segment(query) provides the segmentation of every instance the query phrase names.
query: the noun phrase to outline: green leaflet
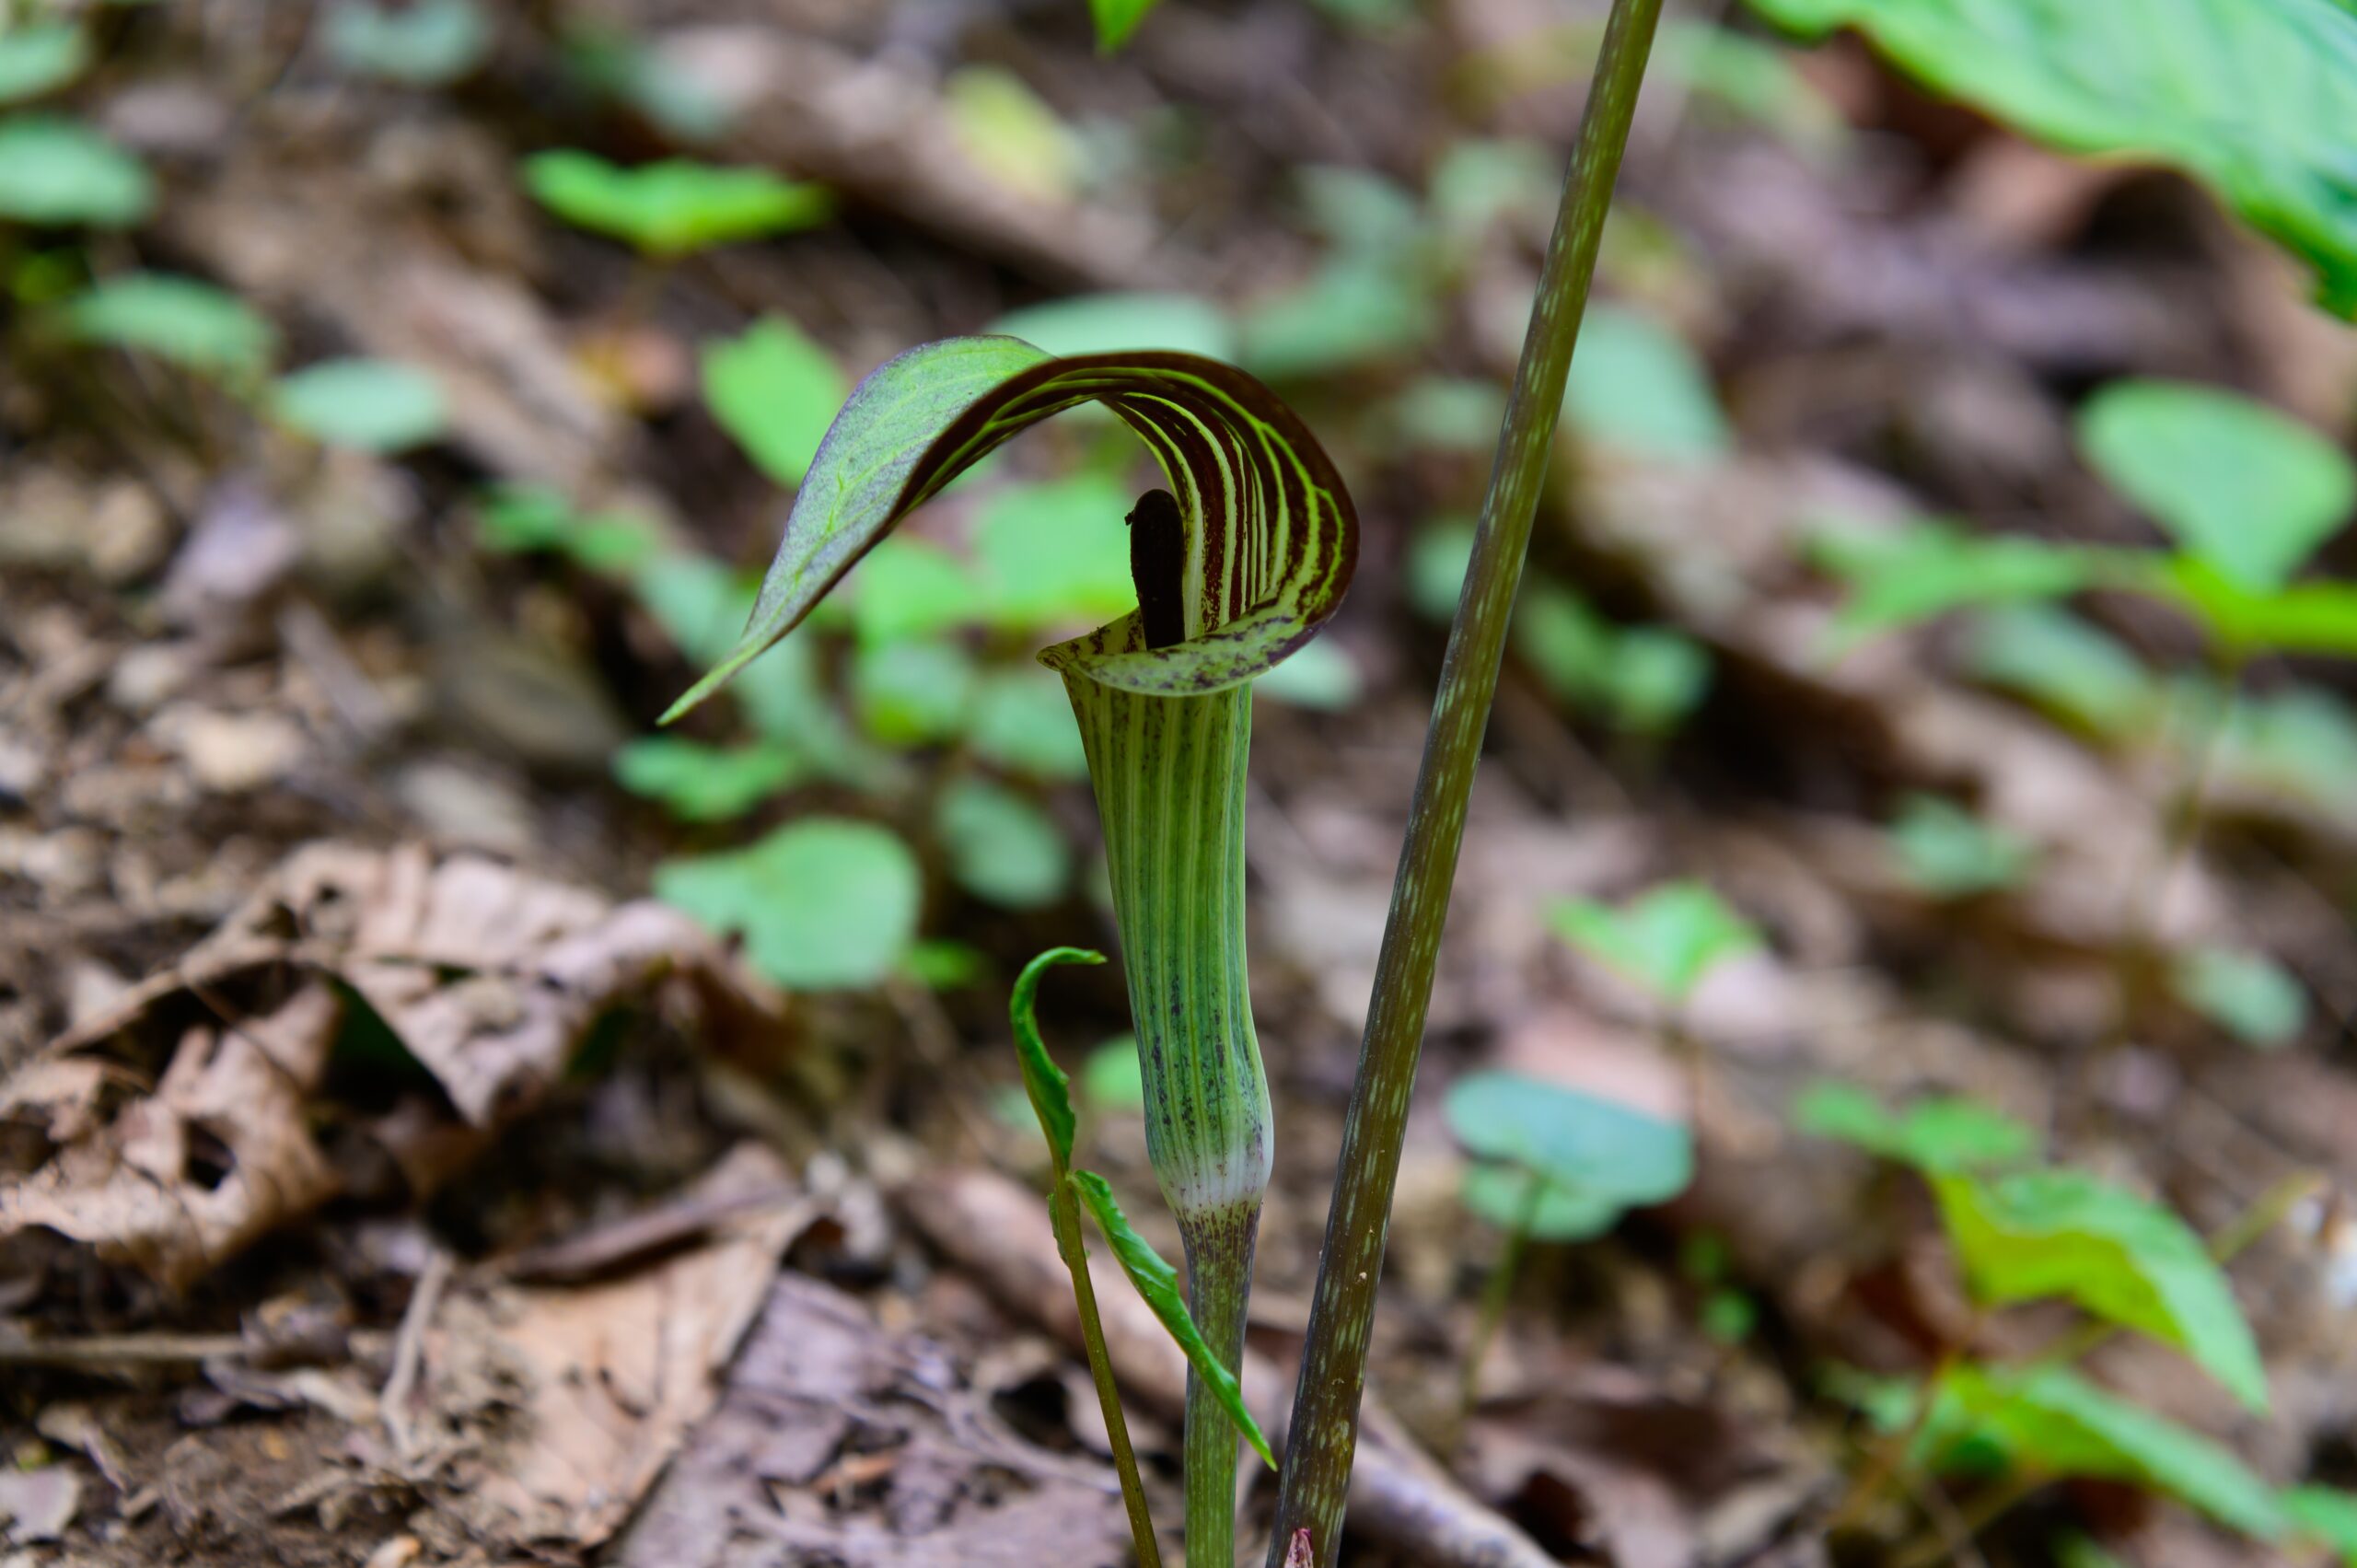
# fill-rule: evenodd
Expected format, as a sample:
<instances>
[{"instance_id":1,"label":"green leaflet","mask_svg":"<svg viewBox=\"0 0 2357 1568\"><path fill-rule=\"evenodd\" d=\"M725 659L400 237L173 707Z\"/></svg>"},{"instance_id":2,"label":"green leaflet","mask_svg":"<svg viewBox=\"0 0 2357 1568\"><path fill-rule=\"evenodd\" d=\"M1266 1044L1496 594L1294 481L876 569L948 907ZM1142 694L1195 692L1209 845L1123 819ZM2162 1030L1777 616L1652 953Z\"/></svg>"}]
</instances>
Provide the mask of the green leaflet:
<instances>
[{"instance_id":1,"label":"green leaflet","mask_svg":"<svg viewBox=\"0 0 2357 1568\"><path fill-rule=\"evenodd\" d=\"M1549 920L1557 935L1636 982L1656 1000L1673 1007L1683 1005L1706 974L1721 961L1756 949L1761 944L1758 932L1705 884L1680 880L1657 886L1619 911L1592 899L1560 898L1550 907Z\"/></svg>"},{"instance_id":2,"label":"green leaflet","mask_svg":"<svg viewBox=\"0 0 2357 1568\"><path fill-rule=\"evenodd\" d=\"M901 518L981 459L1032 424L1087 401L1102 401L1148 445L1166 472L1186 525L1185 641L1148 650L1134 613L1048 651L1048 663L1105 685L1150 693L1211 692L1236 686L1270 668L1311 635L1338 607L1355 563L1356 517L1334 467L1302 423L1259 381L1218 362L1179 353L1133 353L1056 358L1012 337L965 337L920 345L886 363L859 384L829 431L797 495L742 640L665 717L673 719L703 700L798 623L832 585Z\"/></svg>"},{"instance_id":3,"label":"green leaflet","mask_svg":"<svg viewBox=\"0 0 2357 1568\"><path fill-rule=\"evenodd\" d=\"M1904 68L1937 90L1975 104L2038 139L2073 153L2141 157L2184 169L2223 194L2246 220L2318 269L2326 308L2344 316L2357 310L2357 167L2348 158L2345 129L2357 116L2357 11L2336 0L1752 0L1755 7L1782 26L1813 33L1854 24Z\"/></svg>"},{"instance_id":4,"label":"green leaflet","mask_svg":"<svg viewBox=\"0 0 2357 1568\"><path fill-rule=\"evenodd\" d=\"M1102 685L1069 670L1065 683L1081 729L1100 818L1144 1080L1149 1154L1167 1202L1185 1223L1260 1198L1272 1162L1270 1100L1251 1013L1245 948L1245 794L1251 691L1248 685L1195 696L1160 697Z\"/></svg>"},{"instance_id":5,"label":"green leaflet","mask_svg":"<svg viewBox=\"0 0 2357 1568\"><path fill-rule=\"evenodd\" d=\"M1245 1406L1237 1375L1217 1359L1197 1327L1179 1292L1176 1271L1131 1225L1105 1179L1092 1172L1073 1172L1068 1179L1109 1241L1120 1262L1140 1294L1187 1355L1193 1369L1210 1388L1255 1452L1274 1470L1277 1465L1268 1441Z\"/></svg>"},{"instance_id":6,"label":"green leaflet","mask_svg":"<svg viewBox=\"0 0 2357 1568\"><path fill-rule=\"evenodd\" d=\"M1036 998L1039 986L1049 969L1067 964L1100 965L1106 961L1103 953L1069 947L1048 949L1034 958L1018 975L1010 998L1010 1016L1026 1091L1046 1137L1059 1179L1068 1171L1073 1152L1076 1121L1071 1104L1069 1077L1049 1054L1036 1023Z\"/></svg>"},{"instance_id":7,"label":"green leaflet","mask_svg":"<svg viewBox=\"0 0 2357 1568\"><path fill-rule=\"evenodd\" d=\"M2039 1139L2030 1128L2000 1111L1961 1096L1935 1096L1914 1102L1900 1113L1888 1110L1861 1087L1828 1080L1809 1086L1794 1101L1793 1121L1803 1132L1844 1142L1884 1158L1926 1173L1951 1173L2018 1165L2036 1156Z\"/></svg>"},{"instance_id":8,"label":"green leaflet","mask_svg":"<svg viewBox=\"0 0 2357 1568\"><path fill-rule=\"evenodd\" d=\"M2186 1352L2255 1412L2268 1406L2266 1374L2254 1340L2223 1273L2191 1229L2166 1209L2078 1171L2050 1168L1985 1179L1951 1172L1929 1177L1960 1265L1975 1298L1995 1306L2060 1295L2098 1318L2142 1332Z\"/></svg>"},{"instance_id":9,"label":"green leaflet","mask_svg":"<svg viewBox=\"0 0 2357 1568\"><path fill-rule=\"evenodd\" d=\"M1943 1380L1929 1438L1969 1434L1996 1444L2013 1464L2050 1478L2090 1477L2126 1481L2172 1495L2223 1524L2260 1539L2272 1539L2282 1531L2282 1511L2266 1485L2226 1449L2135 1404L2111 1395L2064 1366L2042 1365L2018 1369L1986 1369L1968 1365L1956 1368Z\"/></svg>"}]
</instances>

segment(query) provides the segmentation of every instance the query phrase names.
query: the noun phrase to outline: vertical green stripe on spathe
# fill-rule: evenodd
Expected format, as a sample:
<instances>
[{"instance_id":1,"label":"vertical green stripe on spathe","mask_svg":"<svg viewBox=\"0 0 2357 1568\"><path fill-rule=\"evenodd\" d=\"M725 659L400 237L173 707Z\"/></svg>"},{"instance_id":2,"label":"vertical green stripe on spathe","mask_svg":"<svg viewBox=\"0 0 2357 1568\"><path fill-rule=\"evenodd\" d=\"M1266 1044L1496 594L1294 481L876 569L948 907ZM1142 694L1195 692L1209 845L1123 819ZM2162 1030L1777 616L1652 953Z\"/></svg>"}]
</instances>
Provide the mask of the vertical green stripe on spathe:
<instances>
[{"instance_id":1,"label":"vertical green stripe on spathe","mask_svg":"<svg viewBox=\"0 0 2357 1568\"><path fill-rule=\"evenodd\" d=\"M1257 1201L1267 1186L1271 1160L1269 1096L1250 1010L1245 948L1245 789L1250 716L1249 684L1204 694L1161 696L1118 689L1067 669L1064 679L1082 732L1106 843L1117 924L1141 1057L1150 1156L1166 1198L1180 1219Z\"/></svg>"}]
</instances>

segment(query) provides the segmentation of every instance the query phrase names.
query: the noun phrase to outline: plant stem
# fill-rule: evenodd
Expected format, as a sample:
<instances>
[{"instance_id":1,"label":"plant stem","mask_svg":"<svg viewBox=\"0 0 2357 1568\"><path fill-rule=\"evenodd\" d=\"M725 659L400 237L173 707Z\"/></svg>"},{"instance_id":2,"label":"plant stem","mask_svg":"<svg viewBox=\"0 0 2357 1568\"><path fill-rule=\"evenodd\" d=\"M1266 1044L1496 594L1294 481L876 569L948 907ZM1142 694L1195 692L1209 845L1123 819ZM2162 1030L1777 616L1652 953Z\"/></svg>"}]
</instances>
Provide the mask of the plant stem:
<instances>
[{"instance_id":1,"label":"plant stem","mask_svg":"<svg viewBox=\"0 0 2357 1568\"><path fill-rule=\"evenodd\" d=\"M1185 1500L1184 1540L1188 1568L1232 1568L1235 1563L1237 1479L1240 1438L1233 1421L1202 1377L1190 1371L1184 1416L1183 1469ZM1189 1309L1210 1347L1229 1370L1240 1369L1260 1202L1257 1199L1222 1214L1197 1216L1180 1223L1189 1272Z\"/></svg>"},{"instance_id":2,"label":"plant stem","mask_svg":"<svg viewBox=\"0 0 2357 1568\"><path fill-rule=\"evenodd\" d=\"M1399 864L1346 1125L1296 1396L1269 1564L1280 1568L1305 1528L1317 1568L1336 1563L1374 1310L1407 1112L1473 776L1497 683L1503 647L1608 211L1661 7L1661 0L1614 0L1549 247L1444 665Z\"/></svg>"},{"instance_id":3,"label":"plant stem","mask_svg":"<svg viewBox=\"0 0 2357 1568\"><path fill-rule=\"evenodd\" d=\"M1087 1359L1121 1489L1140 1568L1161 1568L1159 1550L1110 1363L1087 1262L1077 1201L1063 1170L1058 1167L1050 1201L1051 1221L1058 1249L1070 1273Z\"/></svg>"},{"instance_id":4,"label":"plant stem","mask_svg":"<svg viewBox=\"0 0 2357 1568\"><path fill-rule=\"evenodd\" d=\"M1460 1428L1476 1404L1480 1371L1505 1316L1530 1238L1530 1231L1549 1185L1545 1176L1533 1172L1503 1254L1485 1283L1480 1315L1461 1368L1457 1421Z\"/></svg>"}]
</instances>

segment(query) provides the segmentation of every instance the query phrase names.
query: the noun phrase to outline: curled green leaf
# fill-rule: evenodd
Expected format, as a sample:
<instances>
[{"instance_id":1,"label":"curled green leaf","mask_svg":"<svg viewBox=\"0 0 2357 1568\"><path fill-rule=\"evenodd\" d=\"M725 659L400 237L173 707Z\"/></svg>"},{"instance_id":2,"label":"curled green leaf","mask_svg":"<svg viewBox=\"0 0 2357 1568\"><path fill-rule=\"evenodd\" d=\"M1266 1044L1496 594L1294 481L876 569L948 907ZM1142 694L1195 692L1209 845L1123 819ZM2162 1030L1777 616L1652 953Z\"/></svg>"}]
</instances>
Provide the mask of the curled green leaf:
<instances>
[{"instance_id":1,"label":"curled green leaf","mask_svg":"<svg viewBox=\"0 0 2357 1568\"><path fill-rule=\"evenodd\" d=\"M1165 471L1181 517L1184 557L1179 596L1182 640L1150 648L1136 612L1043 653L1045 663L1109 687L1155 694L1208 693L1237 686L1271 668L1313 634L1340 604L1356 560L1356 517L1334 466L1300 420L1258 380L1222 363L1188 354L1143 352L1057 358L1015 338L984 336L945 340L906 351L865 378L829 429L796 498L742 640L666 717L675 717L705 699L800 621L825 593L901 518L998 446L1035 423L1090 401L1104 403L1144 442Z\"/></svg>"},{"instance_id":2,"label":"curled green leaf","mask_svg":"<svg viewBox=\"0 0 2357 1568\"><path fill-rule=\"evenodd\" d=\"M1101 965L1107 960L1101 952L1062 946L1044 951L1030 960L1016 979L1010 1000L1010 1016L1026 1091L1046 1137L1059 1176L1068 1168L1074 1147L1075 1119L1071 1104L1069 1077L1049 1054L1036 1023L1036 996L1040 981L1049 969L1067 964Z\"/></svg>"},{"instance_id":3,"label":"curled green leaf","mask_svg":"<svg viewBox=\"0 0 2357 1568\"><path fill-rule=\"evenodd\" d=\"M1072 1172L1068 1180L1104 1234L1135 1288L1186 1354L1196 1373L1211 1389L1253 1450L1274 1470L1277 1463L1267 1439L1245 1406L1236 1373L1219 1361L1196 1324L1180 1292L1176 1270L1131 1225L1105 1179L1093 1172Z\"/></svg>"}]
</instances>

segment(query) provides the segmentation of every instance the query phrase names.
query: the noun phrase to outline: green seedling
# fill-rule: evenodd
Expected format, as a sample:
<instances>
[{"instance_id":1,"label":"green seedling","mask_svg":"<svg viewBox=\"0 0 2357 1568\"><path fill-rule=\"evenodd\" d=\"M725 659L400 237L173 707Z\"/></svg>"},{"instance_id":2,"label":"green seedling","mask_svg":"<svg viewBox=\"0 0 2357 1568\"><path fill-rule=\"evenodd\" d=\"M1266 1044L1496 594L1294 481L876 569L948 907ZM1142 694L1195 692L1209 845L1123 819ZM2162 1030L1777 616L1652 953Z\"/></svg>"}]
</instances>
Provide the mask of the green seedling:
<instances>
[{"instance_id":1,"label":"green seedling","mask_svg":"<svg viewBox=\"0 0 2357 1568\"><path fill-rule=\"evenodd\" d=\"M133 273L102 281L62 307L63 319L69 332L85 342L141 352L236 388L259 387L276 348L277 333L270 322L236 296L199 280L168 273Z\"/></svg>"},{"instance_id":2,"label":"green seedling","mask_svg":"<svg viewBox=\"0 0 2357 1568\"><path fill-rule=\"evenodd\" d=\"M833 198L821 185L786 180L762 169L720 167L680 158L625 168L581 150L561 149L533 155L522 165L526 189L542 205L569 223L627 243L647 259L668 262L720 245L806 229L825 221L833 212Z\"/></svg>"},{"instance_id":3,"label":"green seedling","mask_svg":"<svg viewBox=\"0 0 2357 1568\"><path fill-rule=\"evenodd\" d=\"M1709 461L1725 456L1734 441L1704 366L1679 335L1642 311L1599 306L1592 308L1568 377L1564 416L1575 432L1596 446L1643 458L1676 462Z\"/></svg>"},{"instance_id":4,"label":"green seedling","mask_svg":"<svg viewBox=\"0 0 2357 1568\"><path fill-rule=\"evenodd\" d=\"M1895 868L1907 884L1935 900L1960 900L2022 887L2037 865L2035 847L2018 835L1987 822L1943 797L1912 794L1903 799L1886 837Z\"/></svg>"},{"instance_id":5,"label":"green seedling","mask_svg":"<svg viewBox=\"0 0 2357 1568\"><path fill-rule=\"evenodd\" d=\"M1189 1358L1190 1411L1197 1388L1272 1469L1277 1461L1244 1402L1233 1353L1224 1354L1207 1339L1178 1285L1176 1272L1132 1226L1102 1177L1071 1168L1076 1127L1068 1077L1049 1054L1032 1018L1037 985L1047 969L1062 963L1102 964L1103 954L1060 947L1041 954L1019 976L1009 1004L1025 1088L1048 1144L1051 1165L1051 1214L1060 1249L1071 1273L1088 1356L1121 1481L1141 1565L1159 1562L1156 1545L1097 1317L1079 1221L1081 1208L1095 1220L1134 1286ZM1232 1555L1232 1538L1221 1544L1221 1555ZM1201 1300L1199 1284L1190 1289Z\"/></svg>"},{"instance_id":6,"label":"green seedling","mask_svg":"<svg viewBox=\"0 0 2357 1568\"><path fill-rule=\"evenodd\" d=\"M809 767L794 749L769 741L731 748L710 746L670 736L650 736L633 740L615 756L615 780L631 793L660 802L671 814L687 822L717 822L738 819L809 776Z\"/></svg>"},{"instance_id":7,"label":"green seedling","mask_svg":"<svg viewBox=\"0 0 2357 1568\"><path fill-rule=\"evenodd\" d=\"M2327 1548L2347 1568L2357 1568L2357 1493L2332 1487L2310 1485L2290 1489L2279 1495L2278 1504L2288 1522L2290 1534Z\"/></svg>"},{"instance_id":8,"label":"green seedling","mask_svg":"<svg viewBox=\"0 0 2357 1568\"><path fill-rule=\"evenodd\" d=\"M280 378L272 389L267 402L272 415L285 426L327 445L380 453L395 452L430 443L444 435L449 424L448 405L438 383L425 372L398 362L357 358L322 362Z\"/></svg>"},{"instance_id":9,"label":"green seedling","mask_svg":"<svg viewBox=\"0 0 2357 1568\"><path fill-rule=\"evenodd\" d=\"M859 989L877 985L903 966L916 935L922 877L914 856L898 836L879 825L847 819L812 817L781 829L747 849L668 862L655 873L655 893L718 933L743 937L747 958L766 976L783 985L806 990Z\"/></svg>"},{"instance_id":10,"label":"green seedling","mask_svg":"<svg viewBox=\"0 0 2357 1568\"><path fill-rule=\"evenodd\" d=\"M73 83L87 67L91 56L86 35L77 21L63 20L22 22L0 33L0 105L12 105L41 98Z\"/></svg>"},{"instance_id":11,"label":"green seedling","mask_svg":"<svg viewBox=\"0 0 2357 1568\"><path fill-rule=\"evenodd\" d=\"M2263 1049L2280 1049L2295 1041L2307 1019L2307 996L2296 979L2280 964L2261 954L2220 947L2200 947L2179 957L2171 968L2170 981L2179 1001L2245 1043Z\"/></svg>"},{"instance_id":12,"label":"green seedling","mask_svg":"<svg viewBox=\"0 0 2357 1568\"><path fill-rule=\"evenodd\" d=\"M1450 1131L1473 1160L1465 1176L1461 1198L1469 1210L1506 1235L1506 1250L1492 1271L1461 1370L1460 1410L1471 1408L1481 1364L1504 1318L1523 1258L1531 1243L1586 1240L1606 1233L1631 1209L1669 1201L1688 1187L1693 1173L1692 1139L1685 1128L1619 1104L1522 1074L1484 1071L1466 1075L1452 1086L1444 1104Z\"/></svg>"},{"instance_id":13,"label":"green seedling","mask_svg":"<svg viewBox=\"0 0 2357 1568\"><path fill-rule=\"evenodd\" d=\"M412 87L445 87L469 76L487 60L493 41L491 23L476 0L415 0L397 9L369 0L340 0L326 14L324 38L329 55L343 71Z\"/></svg>"},{"instance_id":14,"label":"green seedling","mask_svg":"<svg viewBox=\"0 0 2357 1568\"><path fill-rule=\"evenodd\" d=\"M2181 1351L2256 1413L2268 1405L2264 1367L2220 1261L2269 1228L2307 1186L2303 1178L2269 1193L2213 1249L2165 1207L2074 1169L2035 1167L2036 1141L2025 1127L1968 1100L1934 1098L1892 1113L1858 1089L1816 1085L1794 1106L1802 1129L1846 1141L1919 1173L1933 1193L1967 1292L1981 1314L2031 1302L2067 1300L2087 1316L2091 1328L2034 1364L1992 1367L1974 1359L1969 1342L1948 1346L1928 1381L1880 1403L1885 1441L1856 1478L1831 1527L1846 1527L1906 1467L1945 1471L1968 1462L2009 1473L1991 1496L2000 1509L2042 1482L2078 1475L2124 1481L2170 1493L2232 1527L2271 1539L2280 1516L2270 1492L2224 1450L2090 1384L2066 1365L2116 1330L2135 1331Z\"/></svg>"},{"instance_id":15,"label":"green seedling","mask_svg":"<svg viewBox=\"0 0 2357 1568\"><path fill-rule=\"evenodd\" d=\"M1559 899L1550 908L1550 921L1558 936L1643 990L1668 1016L1682 1013L1701 981L1716 965L1760 947L1759 933L1704 883L1683 881L1660 885L1619 909L1590 899Z\"/></svg>"},{"instance_id":16,"label":"green seedling","mask_svg":"<svg viewBox=\"0 0 2357 1568\"><path fill-rule=\"evenodd\" d=\"M715 418L769 479L789 490L801 482L833 415L848 393L848 384L831 355L787 319L772 315L754 324L737 339L708 343L702 351L701 367L704 401Z\"/></svg>"},{"instance_id":17,"label":"green seedling","mask_svg":"<svg viewBox=\"0 0 2357 1568\"><path fill-rule=\"evenodd\" d=\"M2172 166L2201 180L2253 226L2317 270L2322 304L2339 315L2357 314L2357 217L2348 203L2344 151L2332 131L2357 99L2357 17L2328 0L2237 0L2236 4L2154 6L2148 0L1992 0L1969 6L1924 4L1920 0L1752 0L1753 8L1783 28L1816 37L1847 26L1862 29L1891 61L1944 97L1962 99L2026 134L2069 152ZM2271 82L2265 114L2251 113L2250 82Z\"/></svg>"},{"instance_id":18,"label":"green seedling","mask_svg":"<svg viewBox=\"0 0 2357 1568\"><path fill-rule=\"evenodd\" d=\"M145 220L155 204L155 183L143 163L78 121L44 114L24 114L0 121L0 220L44 227L128 228Z\"/></svg>"}]
</instances>

